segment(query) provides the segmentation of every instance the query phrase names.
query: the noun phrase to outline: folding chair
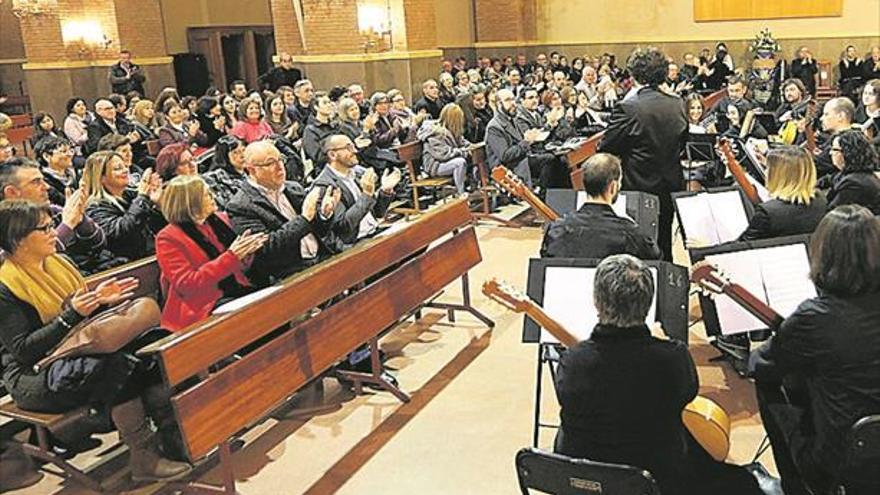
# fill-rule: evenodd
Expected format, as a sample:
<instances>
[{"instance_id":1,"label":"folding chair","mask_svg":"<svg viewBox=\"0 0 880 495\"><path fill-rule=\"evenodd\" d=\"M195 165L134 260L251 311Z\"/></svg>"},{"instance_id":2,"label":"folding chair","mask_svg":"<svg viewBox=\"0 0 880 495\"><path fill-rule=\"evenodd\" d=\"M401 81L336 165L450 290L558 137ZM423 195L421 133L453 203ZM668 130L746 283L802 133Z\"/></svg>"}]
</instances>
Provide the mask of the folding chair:
<instances>
[{"instance_id":1,"label":"folding chair","mask_svg":"<svg viewBox=\"0 0 880 495\"><path fill-rule=\"evenodd\" d=\"M850 430L843 462L837 479L833 485L831 493L835 495L871 495L880 493L880 415L872 415L859 419Z\"/></svg>"},{"instance_id":2,"label":"folding chair","mask_svg":"<svg viewBox=\"0 0 880 495\"><path fill-rule=\"evenodd\" d=\"M532 489L540 492L558 495L578 495L591 494L614 495L660 495L659 489L649 471L625 465L596 462L584 459L577 459L532 448L523 448L516 454L516 468L521 491L523 495L530 495Z\"/></svg>"}]
</instances>

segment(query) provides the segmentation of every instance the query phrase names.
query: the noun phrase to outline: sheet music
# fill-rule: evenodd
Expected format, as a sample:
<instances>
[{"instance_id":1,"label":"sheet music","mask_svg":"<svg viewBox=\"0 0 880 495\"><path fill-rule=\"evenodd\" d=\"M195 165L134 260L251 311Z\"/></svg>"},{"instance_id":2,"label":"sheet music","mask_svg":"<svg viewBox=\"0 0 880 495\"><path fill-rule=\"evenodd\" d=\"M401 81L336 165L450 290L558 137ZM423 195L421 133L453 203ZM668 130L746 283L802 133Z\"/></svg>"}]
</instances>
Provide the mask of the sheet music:
<instances>
[{"instance_id":1,"label":"sheet music","mask_svg":"<svg viewBox=\"0 0 880 495\"><path fill-rule=\"evenodd\" d=\"M617 201L611 205L616 215L620 217L629 219L635 222L627 213L626 209L627 205L627 197L625 193L620 193L618 196ZM579 210L587 200L587 195L585 191L578 191L577 194L576 210Z\"/></svg>"},{"instance_id":2,"label":"sheet music","mask_svg":"<svg viewBox=\"0 0 880 495\"><path fill-rule=\"evenodd\" d=\"M766 301L766 296L760 263L760 257L756 251L742 251L708 256L706 260L715 265L733 281L740 285L760 299ZM714 301L722 334L727 335L766 328L764 324L724 293L715 296Z\"/></svg>"},{"instance_id":3,"label":"sheet music","mask_svg":"<svg viewBox=\"0 0 880 495\"><path fill-rule=\"evenodd\" d=\"M574 334L580 340L585 340L589 338L593 329L598 322L598 315L593 302L593 288L596 269L583 267L547 267L545 270L543 308L548 315ZM650 267L655 287L655 296L646 319L646 323L650 324L656 321L657 287L658 273L656 267ZM548 332L542 328L541 343L558 343L557 339Z\"/></svg>"},{"instance_id":4,"label":"sheet music","mask_svg":"<svg viewBox=\"0 0 880 495\"><path fill-rule=\"evenodd\" d=\"M801 302L817 295L814 285L809 279L809 262L805 244L800 243L790 245L765 248L706 256L706 260L716 265L733 281L740 285L767 304L785 318L789 316ZM766 325L746 311L726 295L722 294L715 297L715 305L722 334L727 335L756 330L766 329Z\"/></svg>"},{"instance_id":5,"label":"sheet music","mask_svg":"<svg viewBox=\"0 0 880 495\"><path fill-rule=\"evenodd\" d=\"M281 286L271 286L235 299L215 308L212 313L213 315L222 314L233 312L241 309L251 303L259 300L279 290Z\"/></svg>"},{"instance_id":6,"label":"sheet music","mask_svg":"<svg viewBox=\"0 0 880 495\"><path fill-rule=\"evenodd\" d=\"M786 317L793 313L799 304L805 300L818 296L815 287L809 277L810 266L805 244L793 244L795 245L780 246L761 250L761 268L769 305L780 314Z\"/></svg>"},{"instance_id":7,"label":"sheet music","mask_svg":"<svg viewBox=\"0 0 880 495\"><path fill-rule=\"evenodd\" d=\"M748 227L748 218L739 191L735 190L717 192L702 192L695 195L676 198L676 204L686 238L702 243L706 246L712 246L736 240Z\"/></svg>"}]
</instances>

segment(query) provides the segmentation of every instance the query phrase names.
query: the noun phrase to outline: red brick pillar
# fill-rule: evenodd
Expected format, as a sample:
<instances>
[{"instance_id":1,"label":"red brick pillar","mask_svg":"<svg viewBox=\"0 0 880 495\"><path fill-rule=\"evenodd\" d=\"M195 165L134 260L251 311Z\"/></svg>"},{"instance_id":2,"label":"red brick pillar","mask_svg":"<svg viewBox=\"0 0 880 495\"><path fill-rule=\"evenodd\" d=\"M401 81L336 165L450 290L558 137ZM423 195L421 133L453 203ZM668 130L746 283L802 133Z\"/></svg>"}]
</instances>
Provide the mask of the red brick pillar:
<instances>
[{"instance_id":1,"label":"red brick pillar","mask_svg":"<svg viewBox=\"0 0 880 495\"><path fill-rule=\"evenodd\" d=\"M515 42L534 41L537 37L537 0L475 0L475 18L477 42Z\"/></svg>"}]
</instances>

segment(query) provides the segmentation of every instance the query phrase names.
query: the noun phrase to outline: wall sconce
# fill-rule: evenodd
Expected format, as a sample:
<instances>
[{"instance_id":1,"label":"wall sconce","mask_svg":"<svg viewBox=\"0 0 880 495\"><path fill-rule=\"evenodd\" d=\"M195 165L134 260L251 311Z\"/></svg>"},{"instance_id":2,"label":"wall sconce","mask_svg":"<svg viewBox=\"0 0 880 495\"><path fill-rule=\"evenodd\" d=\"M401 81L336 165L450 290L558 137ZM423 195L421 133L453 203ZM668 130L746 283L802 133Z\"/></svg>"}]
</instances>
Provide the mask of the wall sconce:
<instances>
[{"instance_id":1,"label":"wall sconce","mask_svg":"<svg viewBox=\"0 0 880 495\"><path fill-rule=\"evenodd\" d=\"M57 10L57 0L12 0L11 11L18 19L23 19L29 17L38 17L55 13Z\"/></svg>"},{"instance_id":2,"label":"wall sconce","mask_svg":"<svg viewBox=\"0 0 880 495\"><path fill-rule=\"evenodd\" d=\"M84 57L88 55L94 56L97 50L106 50L114 42L104 34L99 23L93 20L82 20L80 21L64 21L61 26L62 34L62 38L65 45L75 47L78 52L80 57Z\"/></svg>"},{"instance_id":3,"label":"wall sconce","mask_svg":"<svg viewBox=\"0 0 880 495\"><path fill-rule=\"evenodd\" d=\"M364 53L372 51L379 52L390 50L392 46L391 39L392 34L390 16L390 5L385 1L384 5L375 3L359 3L357 7L358 23L358 28L360 33L364 39Z\"/></svg>"}]
</instances>

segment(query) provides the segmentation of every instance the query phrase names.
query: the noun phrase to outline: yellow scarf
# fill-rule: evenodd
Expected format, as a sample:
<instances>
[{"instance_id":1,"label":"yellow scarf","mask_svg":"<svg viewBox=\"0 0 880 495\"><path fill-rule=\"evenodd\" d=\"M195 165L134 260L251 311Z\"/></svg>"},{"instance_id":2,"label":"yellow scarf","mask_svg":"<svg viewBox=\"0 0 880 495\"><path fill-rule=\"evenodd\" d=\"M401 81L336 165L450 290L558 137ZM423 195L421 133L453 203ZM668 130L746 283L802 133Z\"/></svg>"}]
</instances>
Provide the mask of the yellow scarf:
<instances>
[{"instance_id":1,"label":"yellow scarf","mask_svg":"<svg viewBox=\"0 0 880 495\"><path fill-rule=\"evenodd\" d=\"M0 266L0 281L18 298L33 306L38 312L43 323L47 323L59 315L61 311L63 302L78 290L85 287L84 279L74 266L60 255L55 254L46 258L41 269L28 269L7 258Z\"/></svg>"}]
</instances>

